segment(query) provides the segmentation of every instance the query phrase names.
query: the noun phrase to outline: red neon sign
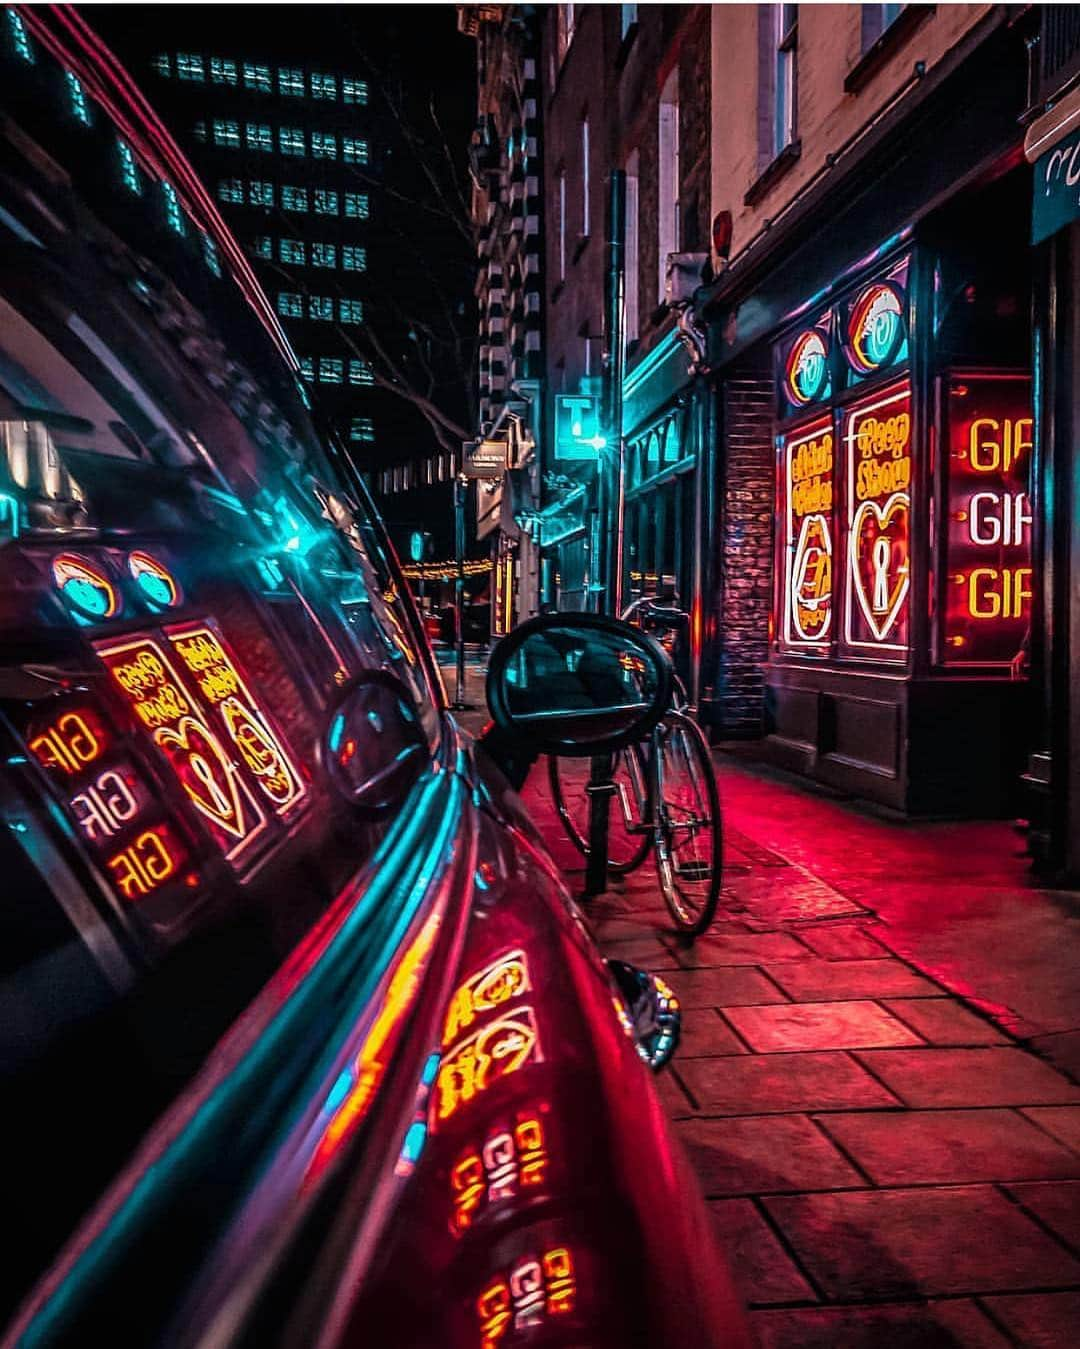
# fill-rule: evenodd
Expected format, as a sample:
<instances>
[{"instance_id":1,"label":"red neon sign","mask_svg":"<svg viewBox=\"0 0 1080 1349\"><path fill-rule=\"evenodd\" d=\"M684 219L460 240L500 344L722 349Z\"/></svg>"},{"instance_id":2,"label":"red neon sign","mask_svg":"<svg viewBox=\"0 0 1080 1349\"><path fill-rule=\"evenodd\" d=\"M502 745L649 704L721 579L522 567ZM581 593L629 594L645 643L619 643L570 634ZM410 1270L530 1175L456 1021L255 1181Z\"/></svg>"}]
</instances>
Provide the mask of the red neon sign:
<instances>
[{"instance_id":1,"label":"red neon sign","mask_svg":"<svg viewBox=\"0 0 1080 1349\"><path fill-rule=\"evenodd\" d=\"M114 884L123 899L133 902L141 900L175 878L184 864L187 855L175 832L167 822L163 821L140 832L130 843L106 861Z\"/></svg>"},{"instance_id":2,"label":"red neon sign","mask_svg":"<svg viewBox=\"0 0 1080 1349\"><path fill-rule=\"evenodd\" d=\"M71 776L81 773L104 754L110 745L112 737L104 722L94 709L87 707L63 711L41 730L32 729L27 739L29 749L45 769Z\"/></svg>"},{"instance_id":3,"label":"red neon sign","mask_svg":"<svg viewBox=\"0 0 1080 1349\"><path fill-rule=\"evenodd\" d=\"M538 1113L520 1115L512 1125L499 1125L489 1130L482 1147L466 1149L452 1169L450 1177L452 1204L450 1228L453 1235L459 1236L471 1227L480 1214L500 1202L515 1198L522 1190L538 1188L544 1184L549 1163L547 1140L543 1123Z\"/></svg>"},{"instance_id":4,"label":"red neon sign","mask_svg":"<svg viewBox=\"0 0 1080 1349\"><path fill-rule=\"evenodd\" d=\"M1020 654L1029 629L1032 594L1031 536L1032 514L1028 490L1033 432L1028 376L981 375L953 378L949 383L944 632L944 661L949 664L1012 664Z\"/></svg>"},{"instance_id":5,"label":"red neon sign","mask_svg":"<svg viewBox=\"0 0 1080 1349\"><path fill-rule=\"evenodd\" d=\"M540 1326L549 1318L572 1313L575 1306L577 1287L575 1264L568 1248L558 1247L545 1252L539 1257L529 1256L521 1260L505 1274L494 1278L478 1297L476 1307L481 1333L481 1349L494 1349L511 1328L517 1332Z\"/></svg>"},{"instance_id":6,"label":"red neon sign","mask_svg":"<svg viewBox=\"0 0 1080 1349\"><path fill-rule=\"evenodd\" d=\"M781 444L782 462L782 510L785 522L785 542L782 577L782 639L786 646L807 649L827 647L832 620L833 598L833 554L832 527L834 455L831 421L827 418L784 438Z\"/></svg>"},{"instance_id":7,"label":"red neon sign","mask_svg":"<svg viewBox=\"0 0 1080 1349\"><path fill-rule=\"evenodd\" d=\"M847 411L844 423L844 441L847 466L848 564L846 571L845 640L849 646L896 660L907 650L910 577L910 523L912 468L910 387L906 384Z\"/></svg>"}]
</instances>

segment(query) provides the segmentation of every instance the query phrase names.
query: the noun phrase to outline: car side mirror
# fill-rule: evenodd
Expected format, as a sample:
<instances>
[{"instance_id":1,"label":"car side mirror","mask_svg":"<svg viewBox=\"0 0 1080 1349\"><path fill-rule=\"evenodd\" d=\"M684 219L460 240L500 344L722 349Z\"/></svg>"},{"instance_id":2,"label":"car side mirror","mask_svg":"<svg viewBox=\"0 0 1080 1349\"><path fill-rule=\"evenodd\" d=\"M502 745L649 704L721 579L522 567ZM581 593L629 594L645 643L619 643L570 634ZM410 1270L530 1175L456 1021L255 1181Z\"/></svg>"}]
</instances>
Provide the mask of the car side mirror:
<instances>
[{"instance_id":1,"label":"car side mirror","mask_svg":"<svg viewBox=\"0 0 1080 1349\"><path fill-rule=\"evenodd\" d=\"M394 675L373 668L357 675L342 690L329 710L321 746L321 761L336 791L364 816L376 819L404 798L429 761L427 746L418 715L408 690Z\"/></svg>"},{"instance_id":2,"label":"car side mirror","mask_svg":"<svg viewBox=\"0 0 1080 1349\"><path fill-rule=\"evenodd\" d=\"M609 959L606 963L625 1003L627 1018L626 1024L640 1056L655 1073L670 1061L679 1043L682 1018L679 1000L663 978L625 962Z\"/></svg>"},{"instance_id":3,"label":"car side mirror","mask_svg":"<svg viewBox=\"0 0 1080 1349\"><path fill-rule=\"evenodd\" d=\"M609 753L646 736L671 704L672 666L664 650L644 633L618 620L591 614L559 613L528 620L500 641L489 660L487 698L492 717L501 736L532 753L584 757Z\"/></svg>"}]
</instances>

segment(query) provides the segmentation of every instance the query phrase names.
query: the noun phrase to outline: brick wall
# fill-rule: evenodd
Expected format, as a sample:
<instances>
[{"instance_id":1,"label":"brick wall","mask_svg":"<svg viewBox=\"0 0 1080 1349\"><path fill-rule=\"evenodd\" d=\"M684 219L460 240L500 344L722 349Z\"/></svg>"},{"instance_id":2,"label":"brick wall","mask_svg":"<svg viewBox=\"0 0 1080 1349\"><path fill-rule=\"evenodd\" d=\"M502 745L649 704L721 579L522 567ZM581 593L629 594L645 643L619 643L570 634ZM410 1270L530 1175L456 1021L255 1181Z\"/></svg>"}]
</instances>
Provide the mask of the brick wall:
<instances>
[{"instance_id":1,"label":"brick wall","mask_svg":"<svg viewBox=\"0 0 1080 1349\"><path fill-rule=\"evenodd\" d=\"M722 474L721 500L722 522L717 573L716 616L720 642L713 694L715 734L733 738L760 736L763 728L764 664L768 656L768 631L773 589L773 510L774 494L773 415L773 382L765 377L727 380L723 388L722 432L725 446L720 457Z\"/></svg>"}]
</instances>

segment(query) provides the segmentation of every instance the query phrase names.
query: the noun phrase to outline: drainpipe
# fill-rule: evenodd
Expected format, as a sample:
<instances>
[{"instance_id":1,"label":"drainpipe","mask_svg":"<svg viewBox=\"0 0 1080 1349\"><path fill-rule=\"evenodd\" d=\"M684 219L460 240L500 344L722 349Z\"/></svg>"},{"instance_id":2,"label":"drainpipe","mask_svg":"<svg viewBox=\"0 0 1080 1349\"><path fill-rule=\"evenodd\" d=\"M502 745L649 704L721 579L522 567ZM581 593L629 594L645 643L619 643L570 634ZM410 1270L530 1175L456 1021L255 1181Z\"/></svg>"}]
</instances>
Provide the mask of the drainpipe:
<instances>
[{"instance_id":1,"label":"drainpipe","mask_svg":"<svg viewBox=\"0 0 1080 1349\"><path fill-rule=\"evenodd\" d=\"M625 327L625 261L626 175L624 170L614 170L610 176L606 250L605 301L605 333L607 350L604 365L603 400L603 423L608 443L605 466L605 450L600 451L601 481L607 477L607 465L612 469L614 480L602 495L607 498L606 511L601 516L601 527L610 543L602 543L605 553L604 582L609 611L619 616L623 609L623 565L626 468L623 432L623 390L626 354ZM605 515L610 514L612 498L614 509L614 530Z\"/></svg>"}]
</instances>

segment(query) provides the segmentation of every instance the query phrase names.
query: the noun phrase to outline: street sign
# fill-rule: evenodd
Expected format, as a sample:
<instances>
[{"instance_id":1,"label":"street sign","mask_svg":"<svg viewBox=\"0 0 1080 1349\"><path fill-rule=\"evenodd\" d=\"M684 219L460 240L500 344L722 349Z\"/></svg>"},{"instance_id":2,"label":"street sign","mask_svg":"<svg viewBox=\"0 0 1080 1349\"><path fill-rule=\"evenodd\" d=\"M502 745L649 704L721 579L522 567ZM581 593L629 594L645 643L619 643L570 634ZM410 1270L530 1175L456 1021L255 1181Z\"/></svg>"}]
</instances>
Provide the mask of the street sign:
<instances>
[{"instance_id":1,"label":"street sign","mask_svg":"<svg viewBox=\"0 0 1080 1349\"><path fill-rule=\"evenodd\" d=\"M606 441L600 431L600 400L597 395L588 393L564 394L555 394L555 457L560 460L596 460Z\"/></svg>"},{"instance_id":2,"label":"street sign","mask_svg":"<svg viewBox=\"0 0 1080 1349\"><path fill-rule=\"evenodd\" d=\"M1058 142L1056 146L1038 159L1034 166L1034 178L1032 244L1040 243L1080 216L1080 129Z\"/></svg>"},{"instance_id":3,"label":"street sign","mask_svg":"<svg viewBox=\"0 0 1080 1349\"><path fill-rule=\"evenodd\" d=\"M501 441L480 440L466 443L464 447L463 464L463 473L467 478L481 479L500 478L506 470L506 444Z\"/></svg>"}]
</instances>

